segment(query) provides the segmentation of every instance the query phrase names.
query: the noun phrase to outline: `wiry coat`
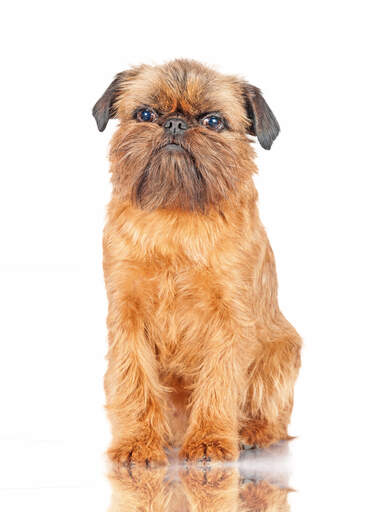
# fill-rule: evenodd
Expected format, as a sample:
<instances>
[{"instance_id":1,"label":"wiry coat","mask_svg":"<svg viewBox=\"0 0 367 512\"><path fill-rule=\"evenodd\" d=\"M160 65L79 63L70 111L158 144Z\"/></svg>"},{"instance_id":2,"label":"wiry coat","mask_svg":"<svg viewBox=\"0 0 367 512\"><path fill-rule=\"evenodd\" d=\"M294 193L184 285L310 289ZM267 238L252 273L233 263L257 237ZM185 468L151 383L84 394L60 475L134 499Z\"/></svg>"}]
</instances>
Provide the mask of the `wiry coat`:
<instances>
[{"instance_id":1,"label":"wiry coat","mask_svg":"<svg viewBox=\"0 0 367 512\"><path fill-rule=\"evenodd\" d=\"M110 117L120 118L120 124L112 139L110 155L113 190L104 233L104 271L109 304L108 323L109 337L108 368L105 382L108 412L112 426L113 441L109 453L115 461L164 462L164 448L173 443L181 444L181 455L188 459L233 459L237 457L239 444L265 446L288 437L287 430L293 399L293 389L299 366L300 337L278 309L277 284L273 254L259 217L256 204L257 196L252 177L256 170L253 151L246 133L256 134L263 146L269 149L279 130L277 122L258 89L234 77L221 75L195 62L180 60L158 67L143 66L119 74L96 105L93 112L102 130ZM164 130L164 121L173 115L186 120L189 129L178 140ZM211 131L199 121L206 112L220 112L227 124L221 132ZM147 106L159 114L153 123L137 122L136 111ZM175 152L165 150L165 145L177 141L183 150Z\"/></svg>"}]
</instances>

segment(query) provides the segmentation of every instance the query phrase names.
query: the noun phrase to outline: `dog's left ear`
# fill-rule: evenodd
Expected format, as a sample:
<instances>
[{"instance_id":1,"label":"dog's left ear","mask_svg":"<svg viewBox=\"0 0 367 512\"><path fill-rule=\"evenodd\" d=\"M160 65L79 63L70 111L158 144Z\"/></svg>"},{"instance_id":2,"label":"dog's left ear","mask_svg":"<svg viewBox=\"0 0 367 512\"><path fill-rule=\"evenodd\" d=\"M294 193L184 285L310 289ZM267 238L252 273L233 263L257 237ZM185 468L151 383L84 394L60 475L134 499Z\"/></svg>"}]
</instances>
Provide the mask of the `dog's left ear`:
<instances>
[{"instance_id":1,"label":"dog's left ear","mask_svg":"<svg viewBox=\"0 0 367 512\"><path fill-rule=\"evenodd\" d=\"M132 69L130 70L124 71L117 74L102 96L93 107L92 113L97 123L98 129L102 132L106 127L110 118L115 118L117 113L116 106L116 101L120 92L128 80L136 75L136 70Z\"/></svg>"},{"instance_id":2,"label":"dog's left ear","mask_svg":"<svg viewBox=\"0 0 367 512\"><path fill-rule=\"evenodd\" d=\"M280 126L272 111L263 97L260 89L247 83L242 83L242 91L245 102L245 108L247 116L251 123L248 129L249 133L256 136L263 148L269 150L280 131Z\"/></svg>"}]
</instances>

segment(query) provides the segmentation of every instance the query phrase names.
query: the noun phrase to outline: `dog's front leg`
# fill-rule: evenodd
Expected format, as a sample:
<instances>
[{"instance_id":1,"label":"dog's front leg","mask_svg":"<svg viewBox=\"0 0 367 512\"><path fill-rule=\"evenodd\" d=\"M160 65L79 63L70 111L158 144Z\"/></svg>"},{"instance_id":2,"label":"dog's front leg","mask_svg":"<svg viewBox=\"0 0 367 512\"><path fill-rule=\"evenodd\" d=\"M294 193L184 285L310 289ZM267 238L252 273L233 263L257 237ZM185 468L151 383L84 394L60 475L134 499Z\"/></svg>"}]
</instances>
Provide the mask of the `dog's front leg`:
<instances>
[{"instance_id":1,"label":"dog's front leg","mask_svg":"<svg viewBox=\"0 0 367 512\"><path fill-rule=\"evenodd\" d=\"M241 369L241 360L240 341L237 336L221 330L214 331L217 324L214 319L210 342L204 343L203 356L198 376L194 384L191 399L191 410L189 426L180 455L188 461L208 461L235 460L238 456L238 447L239 443L238 434L240 391L243 386L244 373Z\"/></svg>"},{"instance_id":2,"label":"dog's front leg","mask_svg":"<svg viewBox=\"0 0 367 512\"><path fill-rule=\"evenodd\" d=\"M238 455L238 390L233 378L233 352L229 350L225 353L219 353L216 357L209 360L204 364L192 394L192 408L189 427L180 455L188 461L235 460Z\"/></svg>"},{"instance_id":3,"label":"dog's front leg","mask_svg":"<svg viewBox=\"0 0 367 512\"><path fill-rule=\"evenodd\" d=\"M127 463L142 462L148 465L152 463L166 463L166 456L163 448L168 435L168 428L166 424L164 412L165 396L164 388L159 381L156 358L153 345L149 340L142 312L141 297L135 296L131 294L123 296L116 288L110 295L109 313L108 317L109 337L108 367L105 378L105 386L107 402L106 406L112 428L112 442L108 454L114 463Z\"/></svg>"}]
</instances>

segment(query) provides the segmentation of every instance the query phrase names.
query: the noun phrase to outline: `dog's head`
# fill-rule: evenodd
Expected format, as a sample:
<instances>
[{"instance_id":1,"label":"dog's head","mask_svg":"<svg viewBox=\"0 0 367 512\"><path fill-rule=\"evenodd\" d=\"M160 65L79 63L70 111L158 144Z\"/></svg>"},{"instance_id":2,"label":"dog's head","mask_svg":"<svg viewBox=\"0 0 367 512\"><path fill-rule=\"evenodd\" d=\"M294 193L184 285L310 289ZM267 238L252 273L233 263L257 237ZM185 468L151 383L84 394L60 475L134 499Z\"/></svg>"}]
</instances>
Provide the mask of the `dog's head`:
<instances>
[{"instance_id":1,"label":"dog's head","mask_svg":"<svg viewBox=\"0 0 367 512\"><path fill-rule=\"evenodd\" d=\"M94 107L93 112L99 130L103 132L110 118L118 118L121 122L111 142L112 181L116 192L141 208L150 210L165 208L206 211L209 206L216 206L241 187L255 169L253 162L253 152L246 134L256 135L260 143L265 149L269 149L279 132L279 125L259 89L235 77L222 75L194 61L176 60L162 66L153 67L144 65L118 74Z\"/></svg>"}]
</instances>

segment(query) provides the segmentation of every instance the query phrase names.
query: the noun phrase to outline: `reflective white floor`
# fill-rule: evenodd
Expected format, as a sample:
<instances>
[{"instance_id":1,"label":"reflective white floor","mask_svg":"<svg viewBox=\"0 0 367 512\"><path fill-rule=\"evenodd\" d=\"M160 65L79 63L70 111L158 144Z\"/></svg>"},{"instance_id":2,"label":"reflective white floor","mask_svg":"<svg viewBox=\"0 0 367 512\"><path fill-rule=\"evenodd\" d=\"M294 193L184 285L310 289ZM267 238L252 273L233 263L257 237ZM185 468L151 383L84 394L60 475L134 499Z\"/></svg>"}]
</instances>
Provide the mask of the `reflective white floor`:
<instances>
[{"instance_id":1,"label":"reflective white floor","mask_svg":"<svg viewBox=\"0 0 367 512\"><path fill-rule=\"evenodd\" d=\"M76 446L55 442L4 440L1 444L3 461L8 460L8 467L3 466L2 481L0 491L0 509L11 512L26 509L42 511L74 510L151 511L238 510L257 510L261 503L261 510L278 510L269 508L275 505L283 506L279 510L286 510L290 470L289 448L286 444L277 446L267 451L253 450L243 453L239 463L201 468L180 465L174 453L170 453L170 463L168 467L156 469L147 469L143 467L122 468L117 474L110 471L102 459L95 459L96 452L82 445Z\"/></svg>"},{"instance_id":2,"label":"reflective white floor","mask_svg":"<svg viewBox=\"0 0 367 512\"><path fill-rule=\"evenodd\" d=\"M111 475L112 496L109 511L113 512L142 510L187 512L202 511L223 511L242 510L246 511L273 510L288 510L288 495L290 491L288 484L287 447L277 447L267 453L256 452L244 454L238 463L225 465L221 464L203 468L195 466L185 467L174 463L165 469L148 470L144 468L134 467L130 469L125 468L117 474ZM275 456L279 460L279 465L277 474L271 472L272 460Z\"/></svg>"},{"instance_id":3,"label":"reflective white floor","mask_svg":"<svg viewBox=\"0 0 367 512\"><path fill-rule=\"evenodd\" d=\"M363 511L363 488L358 481L363 475L353 473L351 467L345 467L347 447L341 447L337 459L325 459L322 452L316 449L314 453L299 440L278 445L266 450L253 450L242 453L238 463L204 468L179 465L173 453L168 468L152 469L134 467L130 470L124 468L117 474L110 471L98 446L93 447L87 442L70 443L32 440L3 439L0 444L1 464L0 509L9 512L28 510L37 510L37 512L75 510L116 512L129 511L180 511L184 512L213 511L262 511L351 510L352 505Z\"/></svg>"}]
</instances>

